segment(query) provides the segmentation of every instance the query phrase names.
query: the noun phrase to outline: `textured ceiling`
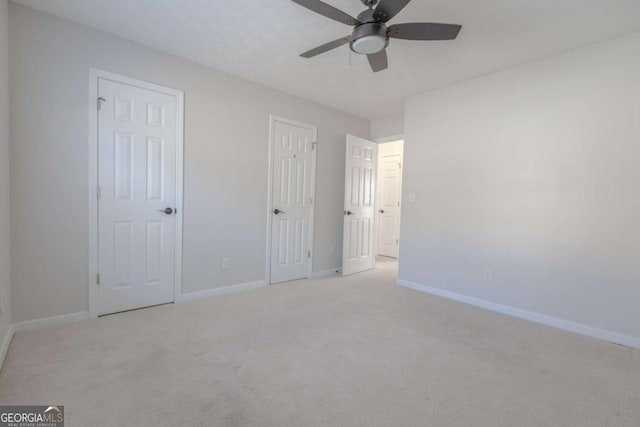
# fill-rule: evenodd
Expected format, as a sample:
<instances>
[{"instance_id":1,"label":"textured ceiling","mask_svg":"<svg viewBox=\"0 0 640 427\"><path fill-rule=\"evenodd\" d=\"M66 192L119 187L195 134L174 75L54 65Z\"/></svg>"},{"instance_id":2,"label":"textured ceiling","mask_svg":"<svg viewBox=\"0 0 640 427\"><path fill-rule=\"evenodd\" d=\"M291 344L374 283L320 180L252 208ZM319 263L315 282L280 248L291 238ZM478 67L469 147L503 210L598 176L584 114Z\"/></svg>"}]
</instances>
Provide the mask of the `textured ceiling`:
<instances>
[{"instance_id":1,"label":"textured ceiling","mask_svg":"<svg viewBox=\"0 0 640 427\"><path fill-rule=\"evenodd\" d=\"M640 0L413 0L391 23L427 21L463 24L463 29L457 41L446 42L419 42L392 40L388 50L390 69L372 74L365 57L350 53L348 45L312 59L299 58L300 53L325 42L350 34L351 28L315 14L288 0L13 0L18 3L80 23L258 82L364 117L371 118L401 113L406 97L438 87L577 47L634 32L640 31ZM355 15L364 8L359 0L324 0L332 5Z\"/></svg>"}]
</instances>

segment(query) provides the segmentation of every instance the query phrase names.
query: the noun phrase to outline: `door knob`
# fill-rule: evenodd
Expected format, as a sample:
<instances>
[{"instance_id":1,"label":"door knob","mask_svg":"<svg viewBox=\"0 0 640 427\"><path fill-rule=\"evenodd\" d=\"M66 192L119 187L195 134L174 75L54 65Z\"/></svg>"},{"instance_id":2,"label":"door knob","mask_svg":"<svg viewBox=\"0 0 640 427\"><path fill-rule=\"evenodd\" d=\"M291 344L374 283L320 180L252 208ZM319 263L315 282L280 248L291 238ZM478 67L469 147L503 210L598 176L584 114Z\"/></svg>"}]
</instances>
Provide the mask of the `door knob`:
<instances>
[{"instance_id":1,"label":"door knob","mask_svg":"<svg viewBox=\"0 0 640 427\"><path fill-rule=\"evenodd\" d=\"M382 209L378 211L380 212L378 213L384 214L385 211Z\"/></svg>"},{"instance_id":2,"label":"door knob","mask_svg":"<svg viewBox=\"0 0 640 427\"><path fill-rule=\"evenodd\" d=\"M170 207L168 207L162 210L158 210L158 212L162 212L166 214L166 215L170 215L174 212L172 208Z\"/></svg>"},{"instance_id":3,"label":"door knob","mask_svg":"<svg viewBox=\"0 0 640 427\"><path fill-rule=\"evenodd\" d=\"M353 215L354 213L350 211L345 211L345 214L348 215Z\"/></svg>"},{"instance_id":4,"label":"door knob","mask_svg":"<svg viewBox=\"0 0 640 427\"><path fill-rule=\"evenodd\" d=\"M274 209L273 213L276 215L281 214L279 213L285 214L285 212L280 210L276 208L277 209Z\"/></svg>"}]
</instances>

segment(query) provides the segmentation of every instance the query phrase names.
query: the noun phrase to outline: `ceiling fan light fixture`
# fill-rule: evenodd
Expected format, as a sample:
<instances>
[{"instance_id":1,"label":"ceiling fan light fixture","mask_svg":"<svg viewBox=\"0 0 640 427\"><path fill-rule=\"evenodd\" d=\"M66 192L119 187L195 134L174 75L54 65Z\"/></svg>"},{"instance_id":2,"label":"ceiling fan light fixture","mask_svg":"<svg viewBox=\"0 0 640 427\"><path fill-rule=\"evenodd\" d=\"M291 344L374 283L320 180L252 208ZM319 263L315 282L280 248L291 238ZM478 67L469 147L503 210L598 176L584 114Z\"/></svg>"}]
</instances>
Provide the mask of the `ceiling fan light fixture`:
<instances>
[{"instance_id":1,"label":"ceiling fan light fixture","mask_svg":"<svg viewBox=\"0 0 640 427\"><path fill-rule=\"evenodd\" d=\"M353 41L351 44L351 47L354 52L367 55L377 53L384 49L387 45L387 38L383 36L379 35L368 35L370 36L365 36Z\"/></svg>"},{"instance_id":2,"label":"ceiling fan light fixture","mask_svg":"<svg viewBox=\"0 0 640 427\"><path fill-rule=\"evenodd\" d=\"M378 53L387 47L389 41L387 28L382 24L374 22L368 22L355 27L352 35L350 47L355 53L367 55Z\"/></svg>"}]
</instances>

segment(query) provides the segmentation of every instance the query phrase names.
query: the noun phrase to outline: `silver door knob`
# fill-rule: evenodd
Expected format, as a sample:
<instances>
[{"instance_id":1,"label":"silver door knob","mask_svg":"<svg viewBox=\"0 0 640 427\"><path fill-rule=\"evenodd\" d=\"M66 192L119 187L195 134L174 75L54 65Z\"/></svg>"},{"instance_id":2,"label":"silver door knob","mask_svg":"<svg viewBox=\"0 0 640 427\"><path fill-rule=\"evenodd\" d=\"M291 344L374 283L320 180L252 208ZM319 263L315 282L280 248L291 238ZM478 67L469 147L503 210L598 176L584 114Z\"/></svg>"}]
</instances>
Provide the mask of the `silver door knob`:
<instances>
[{"instance_id":1,"label":"silver door knob","mask_svg":"<svg viewBox=\"0 0 640 427\"><path fill-rule=\"evenodd\" d=\"M174 212L172 208L170 207L168 207L162 210L158 210L158 212L161 212L167 214L165 215L170 215Z\"/></svg>"}]
</instances>

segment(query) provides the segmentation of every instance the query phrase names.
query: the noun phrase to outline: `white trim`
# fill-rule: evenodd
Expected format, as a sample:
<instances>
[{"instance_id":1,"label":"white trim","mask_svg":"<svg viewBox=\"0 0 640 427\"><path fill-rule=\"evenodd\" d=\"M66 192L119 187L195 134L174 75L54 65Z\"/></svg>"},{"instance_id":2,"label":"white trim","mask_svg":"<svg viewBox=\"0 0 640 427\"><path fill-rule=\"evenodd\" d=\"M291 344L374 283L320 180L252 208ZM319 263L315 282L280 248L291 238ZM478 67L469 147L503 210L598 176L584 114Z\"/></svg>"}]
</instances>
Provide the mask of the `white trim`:
<instances>
[{"instance_id":1,"label":"white trim","mask_svg":"<svg viewBox=\"0 0 640 427\"><path fill-rule=\"evenodd\" d=\"M525 310L492 302L485 300L456 293L433 287L401 279L397 279L397 284L404 287L486 309L519 318L553 327L629 347L640 349L640 338L621 334L546 315Z\"/></svg>"},{"instance_id":2,"label":"white trim","mask_svg":"<svg viewBox=\"0 0 640 427\"><path fill-rule=\"evenodd\" d=\"M177 110L176 121L176 207L178 211L175 216L175 232L174 237L175 241L174 256L174 302L178 302L182 295L183 290L182 275L183 251L183 229L184 207L183 197L184 183L184 92L175 90L176 94L176 106Z\"/></svg>"},{"instance_id":3,"label":"white trim","mask_svg":"<svg viewBox=\"0 0 640 427\"><path fill-rule=\"evenodd\" d=\"M98 184L98 132L97 109L98 79L99 70L90 69L89 109L89 137L88 141L89 165L88 176L89 186L89 265L87 282L89 286L89 312L91 318L97 318L98 296L98 291L96 281L98 269L98 209L97 190Z\"/></svg>"},{"instance_id":4,"label":"white trim","mask_svg":"<svg viewBox=\"0 0 640 427\"><path fill-rule=\"evenodd\" d=\"M90 68L90 73L92 77L104 79L137 87L142 89L155 91L161 93L178 97L184 97L184 92L182 91L154 83L118 74L95 68ZM94 106L96 101L94 97ZM95 95L97 95L96 91Z\"/></svg>"},{"instance_id":5,"label":"white trim","mask_svg":"<svg viewBox=\"0 0 640 427\"><path fill-rule=\"evenodd\" d=\"M176 188L175 243L174 262L175 266L174 297L175 302L179 301L182 291L183 201L184 174L183 169L184 147L184 92L159 85L116 74L91 67L90 71L89 94L89 224L89 317L93 319L98 317L98 294L96 280L98 272L98 204L97 196L98 174L98 126L97 115L98 79L101 78L162 93L176 97L177 116L176 131Z\"/></svg>"},{"instance_id":6,"label":"white trim","mask_svg":"<svg viewBox=\"0 0 640 427\"><path fill-rule=\"evenodd\" d=\"M265 280L257 281L217 288L210 289L181 295L180 302L186 302L198 300L211 297L233 294L250 290L268 286Z\"/></svg>"},{"instance_id":7,"label":"white trim","mask_svg":"<svg viewBox=\"0 0 640 427\"><path fill-rule=\"evenodd\" d=\"M3 365L14 334L21 332L36 330L85 320L89 319L89 311L84 311L75 313L48 317L15 323L9 326L0 344L0 370Z\"/></svg>"},{"instance_id":8,"label":"white trim","mask_svg":"<svg viewBox=\"0 0 640 427\"><path fill-rule=\"evenodd\" d=\"M13 325L9 325L9 326L4 336L0 345L0 370L3 365L10 345L12 338L14 334Z\"/></svg>"},{"instance_id":9,"label":"white trim","mask_svg":"<svg viewBox=\"0 0 640 427\"><path fill-rule=\"evenodd\" d=\"M270 121L272 124L276 121L280 121L293 126L306 128L312 131L312 142L318 142L318 133L317 126L287 118L273 114L270 114Z\"/></svg>"},{"instance_id":10,"label":"white trim","mask_svg":"<svg viewBox=\"0 0 640 427\"><path fill-rule=\"evenodd\" d=\"M308 250L312 253L308 263L307 274L307 278L313 277L313 260L315 255L313 250L314 234L314 223L316 200L315 194L316 178L318 131L317 126L293 120L272 114L270 114L268 155L267 198L267 228L266 251L265 274L265 283L271 284L271 275L272 215L273 205L272 201L273 167L273 159L275 122L282 122L294 126L306 128L312 131L312 144L316 145L312 152L311 185L311 196L313 200L311 207L309 221L309 245Z\"/></svg>"},{"instance_id":11,"label":"white trim","mask_svg":"<svg viewBox=\"0 0 640 427\"><path fill-rule=\"evenodd\" d=\"M319 278L331 276L340 276L341 278L341 267L335 267L333 268L316 271L312 273L311 278Z\"/></svg>"},{"instance_id":12,"label":"white trim","mask_svg":"<svg viewBox=\"0 0 640 427\"><path fill-rule=\"evenodd\" d=\"M50 327L81 321L89 319L89 311L82 311L82 312L60 315L36 319L15 323L13 325L13 332L16 333L35 330Z\"/></svg>"},{"instance_id":13,"label":"white trim","mask_svg":"<svg viewBox=\"0 0 640 427\"><path fill-rule=\"evenodd\" d=\"M385 143L392 142L400 140L404 140L404 134L401 134L397 135L373 139L374 142L379 143Z\"/></svg>"}]
</instances>

